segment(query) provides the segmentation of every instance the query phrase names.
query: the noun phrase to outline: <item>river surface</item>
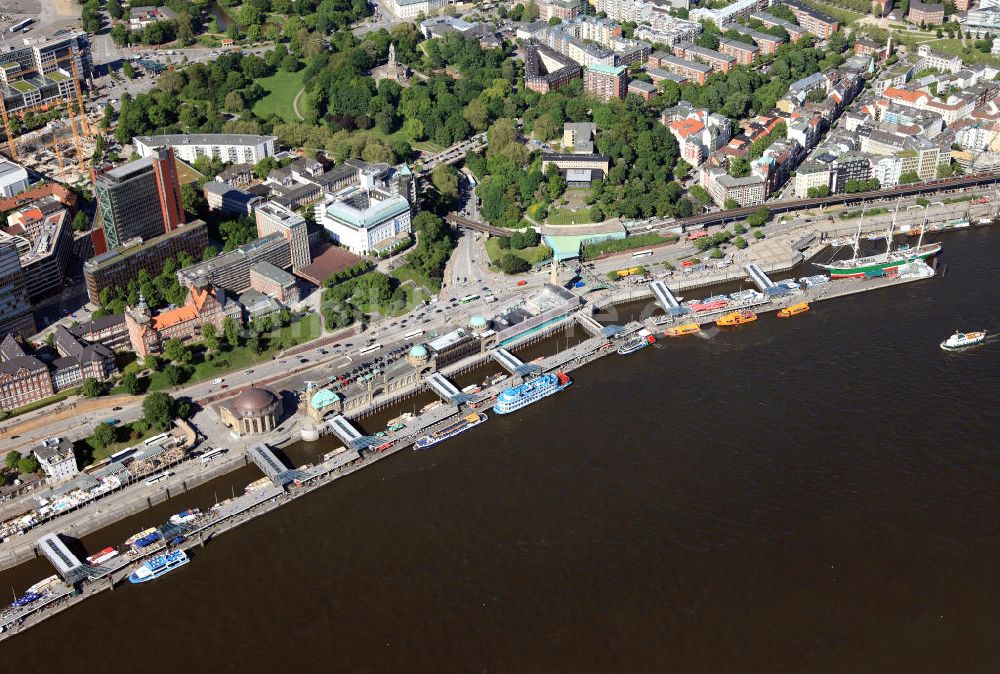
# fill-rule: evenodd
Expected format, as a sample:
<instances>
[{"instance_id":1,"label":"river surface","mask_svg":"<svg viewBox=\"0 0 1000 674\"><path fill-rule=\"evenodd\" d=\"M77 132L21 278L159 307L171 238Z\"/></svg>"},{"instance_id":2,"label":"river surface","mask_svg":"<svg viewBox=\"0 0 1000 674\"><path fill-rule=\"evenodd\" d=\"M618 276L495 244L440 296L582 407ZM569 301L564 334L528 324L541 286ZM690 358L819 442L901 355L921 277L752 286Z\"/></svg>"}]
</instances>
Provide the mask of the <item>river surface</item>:
<instances>
[{"instance_id":1,"label":"river surface","mask_svg":"<svg viewBox=\"0 0 1000 674\"><path fill-rule=\"evenodd\" d=\"M569 390L511 416L492 415L487 425L426 452L401 452L195 550L191 565L156 582L103 593L3 644L4 660L21 672L131 671L248 672L1000 672L1000 525L1000 395L1000 341L954 355L937 346L954 328L1000 330L1000 231L972 230L947 235L937 279L816 304L811 312L787 321L768 315L747 326L659 343L627 358L612 356L578 371ZM94 551L188 506L205 507L260 476L248 467L83 540ZM0 586L18 591L52 571L40 559L0 575ZM291 461L307 461L335 446L330 441L289 447ZM530 347L523 358L565 347L566 336ZM369 433L389 414L361 421ZM620 307L621 316L639 315L642 305Z\"/></svg>"}]
</instances>

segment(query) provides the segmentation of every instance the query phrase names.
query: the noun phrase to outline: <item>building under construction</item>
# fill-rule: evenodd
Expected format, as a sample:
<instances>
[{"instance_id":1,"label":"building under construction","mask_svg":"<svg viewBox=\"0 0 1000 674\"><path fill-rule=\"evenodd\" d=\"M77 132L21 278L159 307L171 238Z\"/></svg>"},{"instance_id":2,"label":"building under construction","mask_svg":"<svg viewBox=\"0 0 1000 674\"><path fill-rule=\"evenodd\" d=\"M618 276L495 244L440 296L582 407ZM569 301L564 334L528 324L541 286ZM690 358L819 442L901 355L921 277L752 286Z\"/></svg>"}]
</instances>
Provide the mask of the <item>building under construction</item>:
<instances>
[{"instance_id":1,"label":"building under construction","mask_svg":"<svg viewBox=\"0 0 1000 674\"><path fill-rule=\"evenodd\" d=\"M90 125L86 115L82 87L91 76L91 57L88 36L83 32L60 30L50 36L12 37L0 42L0 110L10 158L66 182L77 182L87 178L86 158L92 154ZM46 112L65 106L66 114L62 120L55 120L42 130L31 132L19 139L15 139L11 119L31 113ZM22 159L19 144L25 149ZM72 146L67 145L71 136Z\"/></svg>"}]
</instances>

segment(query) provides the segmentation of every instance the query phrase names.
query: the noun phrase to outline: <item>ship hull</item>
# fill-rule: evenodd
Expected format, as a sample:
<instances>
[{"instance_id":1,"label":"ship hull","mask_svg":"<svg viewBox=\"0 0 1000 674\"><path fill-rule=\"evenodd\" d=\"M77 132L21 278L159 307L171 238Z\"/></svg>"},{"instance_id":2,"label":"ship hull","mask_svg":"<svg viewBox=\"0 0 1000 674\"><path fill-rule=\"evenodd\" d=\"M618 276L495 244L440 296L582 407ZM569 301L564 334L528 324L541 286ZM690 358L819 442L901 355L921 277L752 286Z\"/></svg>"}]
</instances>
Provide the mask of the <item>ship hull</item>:
<instances>
[{"instance_id":1,"label":"ship hull","mask_svg":"<svg viewBox=\"0 0 1000 674\"><path fill-rule=\"evenodd\" d=\"M831 279L861 278L894 274L900 266L919 260L923 261L940 252L942 246L938 244L916 253L908 254L897 259L892 259L879 262L874 262L852 266L839 266L835 263L821 266L829 271Z\"/></svg>"}]
</instances>

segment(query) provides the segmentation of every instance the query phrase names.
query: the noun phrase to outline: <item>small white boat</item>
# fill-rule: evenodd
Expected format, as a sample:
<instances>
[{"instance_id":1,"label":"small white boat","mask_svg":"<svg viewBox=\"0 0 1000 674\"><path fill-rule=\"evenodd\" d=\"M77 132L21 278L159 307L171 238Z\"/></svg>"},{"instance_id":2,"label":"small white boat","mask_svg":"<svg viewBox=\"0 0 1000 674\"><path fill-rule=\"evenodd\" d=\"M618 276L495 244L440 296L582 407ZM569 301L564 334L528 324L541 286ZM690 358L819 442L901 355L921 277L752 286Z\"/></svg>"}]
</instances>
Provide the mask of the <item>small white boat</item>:
<instances>
[{"instance_id":1,"label":"small white boat","mask_svg":"<svg viewBox=\"0 0 1000 674\"><path fill-rule=\"evenodd\" d=\"M941 348L947 350L957 350L972 346L983 342L986 336L986 331L975 331L966 333L958 332L955 333L940 344Z\"/></svg>"}]
</instances>

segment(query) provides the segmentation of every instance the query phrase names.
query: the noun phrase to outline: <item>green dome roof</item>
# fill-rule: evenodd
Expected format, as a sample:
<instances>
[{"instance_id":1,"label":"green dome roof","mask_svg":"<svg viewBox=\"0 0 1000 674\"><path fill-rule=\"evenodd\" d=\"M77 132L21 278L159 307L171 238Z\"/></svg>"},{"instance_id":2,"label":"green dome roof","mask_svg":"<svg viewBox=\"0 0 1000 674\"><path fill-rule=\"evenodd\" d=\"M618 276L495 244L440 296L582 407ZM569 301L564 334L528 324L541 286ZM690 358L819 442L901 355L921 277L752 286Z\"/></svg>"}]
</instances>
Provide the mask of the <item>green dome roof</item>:
<instances>
[{"instance_id":1,"label":"green dome roof","mask_svg":"<svg viewBox=\"0 0 1000 674\"><path fill-rule=\"evenodd\" d=\"M473 316L469 322L470 326L474 328L484 328L488 325L486 319L480 316Z\"/></svg>"},{"instance_id":2,"label":"green dome roof","mask_svg":"<svg viewBox=\"0 0 1000 674\"><path fill-rule=\"evenodd\" d=\"M426 358L428 355L427 349L421 344L416 344L411 348L409 352L409 356L416 358Z\"/></svg>"},{"instance_id":3,"label":"green dome roof","mask_svg":"<svg viewBox=\"0 0 1000 674\"><path fill-rule=\"evenodd\" d=\"M320 410L332 404L336 403L339 399L338 394L328 389L323 389L313 395L310 401L311 406L316 410Z\"/></svg>"}]
</instances>

